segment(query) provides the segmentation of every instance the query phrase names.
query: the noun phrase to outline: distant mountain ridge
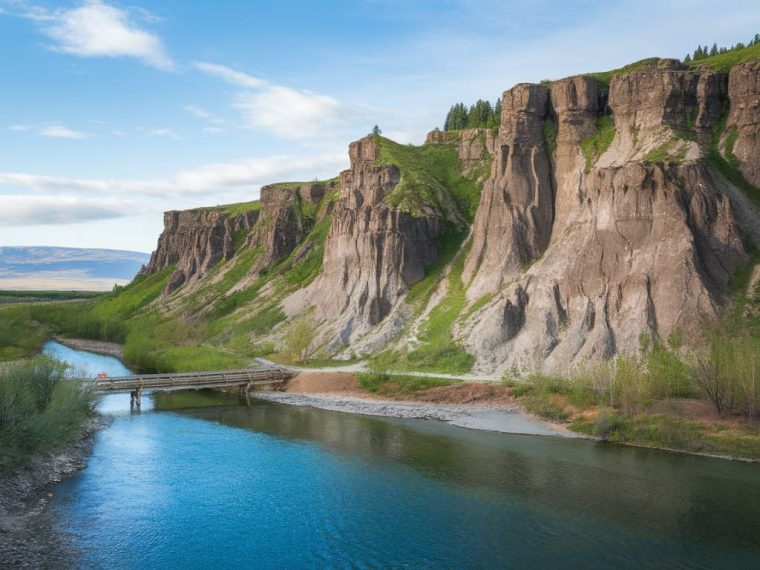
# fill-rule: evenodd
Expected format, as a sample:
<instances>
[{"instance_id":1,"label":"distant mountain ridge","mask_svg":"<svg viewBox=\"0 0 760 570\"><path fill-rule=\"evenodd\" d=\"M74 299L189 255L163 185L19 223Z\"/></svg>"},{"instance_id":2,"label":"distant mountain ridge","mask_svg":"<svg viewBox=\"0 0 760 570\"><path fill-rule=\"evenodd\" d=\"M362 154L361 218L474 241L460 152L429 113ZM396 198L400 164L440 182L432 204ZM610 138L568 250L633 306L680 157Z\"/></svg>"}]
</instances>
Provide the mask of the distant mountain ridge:
<instances>
[{"instance_id":1,"label":"distant mountain ridge","mask_svg":"<svg viewBox=\"0 0 760 570\"><path fill-rule=\"evenodd\" d=\"M109 289L115 284L123 284L129 282L149 259L149 255L140 252L104 249L35 246L20 246L16 247L0 247L0 289L55 289L100 290Z\"/></svg>"}]
</instances>

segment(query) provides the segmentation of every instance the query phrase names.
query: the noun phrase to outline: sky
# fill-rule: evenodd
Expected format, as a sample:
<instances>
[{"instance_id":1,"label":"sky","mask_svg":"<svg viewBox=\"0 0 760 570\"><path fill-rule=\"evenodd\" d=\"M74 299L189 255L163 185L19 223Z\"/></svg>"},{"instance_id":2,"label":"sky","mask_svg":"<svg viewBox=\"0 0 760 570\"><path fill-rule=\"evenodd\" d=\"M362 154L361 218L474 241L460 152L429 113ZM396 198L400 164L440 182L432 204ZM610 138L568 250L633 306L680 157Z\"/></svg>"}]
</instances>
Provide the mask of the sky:
<instances>
[{"instance_id":1,"label":"sky","mask_svg":"<svg viewBox=\"0 0 760 570\"><path fill-rule=\"evenodd\" d=\"M156 246L164 211L255 200L262 185L274 182L332 177L348 166L347 143L366 135L376 123L386 136L403 143L421 144L427 132L441 125L450 106L459 101L494 100L514 84L614 68L650 56L681 58L699 44L731 45L760 33L760 3L756 0L670 0L602 1L580 0L348 0L340 1L180 0L152 1L82 0L70 1L0 0L0 246L35 245L112 248L149 252Z\"/></svg>"}]
</instances>

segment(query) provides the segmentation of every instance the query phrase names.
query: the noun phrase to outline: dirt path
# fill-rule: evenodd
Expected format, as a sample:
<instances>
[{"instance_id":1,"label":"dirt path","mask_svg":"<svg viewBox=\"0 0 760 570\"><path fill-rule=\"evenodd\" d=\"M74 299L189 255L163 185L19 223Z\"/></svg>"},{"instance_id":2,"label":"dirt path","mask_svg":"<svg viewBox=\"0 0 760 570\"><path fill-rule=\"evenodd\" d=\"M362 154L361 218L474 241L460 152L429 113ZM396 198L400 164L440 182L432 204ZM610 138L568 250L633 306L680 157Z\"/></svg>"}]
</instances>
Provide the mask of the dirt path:
<instances>
[{"instance_id":1,"label":"dirt path","mask_svg":"<svg viewBox=\"0 0 760 570\"><path fill-rule=\"evenodd\" d=\"M256 362L266 366L276 366L296 372L317 372L330 373L334 372L357 373L368 373L373 371L367 365L367 361L361 361L340 366L326 367L302 367L277 363L264 358L255 358ZM502 378L496 374L454 374L423 372L391 371L383 371L384 374L395 376L431 377L469 382L499 382Z\"/></svg>"}]
</instances>

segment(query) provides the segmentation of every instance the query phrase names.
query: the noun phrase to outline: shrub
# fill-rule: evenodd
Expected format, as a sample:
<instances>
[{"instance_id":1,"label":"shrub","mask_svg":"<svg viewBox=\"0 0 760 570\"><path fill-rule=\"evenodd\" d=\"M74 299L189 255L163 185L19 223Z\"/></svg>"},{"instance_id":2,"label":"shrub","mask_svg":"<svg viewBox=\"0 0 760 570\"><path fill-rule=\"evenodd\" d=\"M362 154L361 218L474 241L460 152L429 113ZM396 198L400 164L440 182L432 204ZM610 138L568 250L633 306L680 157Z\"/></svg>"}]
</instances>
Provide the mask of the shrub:
<instances>
[{"instance_id":1,"label":"shrub","mask_svg":"<svg viewBox=\"0 0 760 570\"><path fill-rule=\"evenodd\" d=\"M39 451L44 451L68 443L80 433L87 419L93 415L96 399L94 391L88 385L65 378L66 365L47 358L38 359L8 366L0 370L0 466L7 467L24 460Z\"/></svg>"}]
</instances>

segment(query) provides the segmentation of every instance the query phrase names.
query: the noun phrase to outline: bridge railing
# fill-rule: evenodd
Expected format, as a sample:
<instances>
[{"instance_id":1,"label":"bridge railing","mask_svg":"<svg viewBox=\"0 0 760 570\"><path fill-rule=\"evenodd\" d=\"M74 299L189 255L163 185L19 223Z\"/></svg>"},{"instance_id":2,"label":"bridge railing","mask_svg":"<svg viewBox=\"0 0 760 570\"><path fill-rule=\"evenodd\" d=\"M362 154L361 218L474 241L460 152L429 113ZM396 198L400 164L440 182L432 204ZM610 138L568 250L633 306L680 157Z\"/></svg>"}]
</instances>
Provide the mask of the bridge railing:
<instances>
[{"instance_id":1,"label":"bridge railing","mask_svg":"<svg viewBox=\"0 0 760 570\"><path fill-rule=\"evenodd\" d=\"M102 392L132 390L138 388L146 390L153 389L209 386L232 385L270 381L275 382L286 380L293 375L289 372L280 368L270 368L268 369L248 369L223 371L140 375L104 378L97 379L95 383L98 389Z\"/></svg>"}]
</instances>

